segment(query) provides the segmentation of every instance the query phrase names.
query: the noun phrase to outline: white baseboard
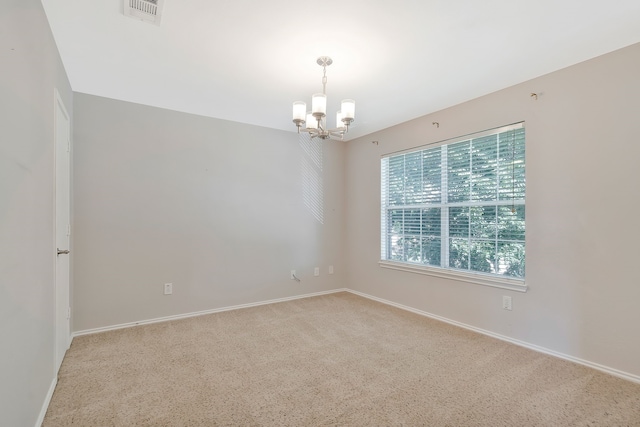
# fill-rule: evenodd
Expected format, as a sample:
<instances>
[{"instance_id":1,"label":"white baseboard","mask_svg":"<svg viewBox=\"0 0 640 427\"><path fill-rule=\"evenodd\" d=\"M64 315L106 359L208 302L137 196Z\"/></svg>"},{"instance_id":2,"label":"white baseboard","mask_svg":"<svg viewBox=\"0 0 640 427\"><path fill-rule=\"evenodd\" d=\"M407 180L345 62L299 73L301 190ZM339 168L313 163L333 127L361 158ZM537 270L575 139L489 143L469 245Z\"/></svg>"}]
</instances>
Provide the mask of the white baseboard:
<instances>
[{"instance_id":1,"label":"white baseboard","mask_svg":"<svg viewBox=\"0 0 640 427\"><path fill-rule=\"evenodd\" d=\"M349 291L345 288L306 294L257 302L207 310L157 318L152 319L126 323L104 327L97 328L78 331L71 335L74 337L132 327L140 325L150 324L182 319L204 315L228 311L276 303L311 297L325 295L340 292Z\"/></svg>"},{"instance_id":2,"label":"white baseboard","mask_svg":"<svg viewBox=\"0 0 640 427\"><path fill-rule=\"evenodd\" d=\"M48 392L43 403L41 410L36 422L35 427L41 427L43 422L54 392L57 384L57 375L55 375Z\"/></svg>"},{"instance_id":3,"label":"white baseboard","mask_svg":"<svg viewBox=\"0 0 640 427\"><path fill-rule=\"evenodd\" d=\"M469 325L446 318L417 309L350 289L345 290L351 293L407 311L440 321L485 335L542 353L592 368L623 379L637 383L640 383L640 376L625 372L599 364L554 351L547 348L515 339L489 331Z\"/></svg>"}]
</instances>

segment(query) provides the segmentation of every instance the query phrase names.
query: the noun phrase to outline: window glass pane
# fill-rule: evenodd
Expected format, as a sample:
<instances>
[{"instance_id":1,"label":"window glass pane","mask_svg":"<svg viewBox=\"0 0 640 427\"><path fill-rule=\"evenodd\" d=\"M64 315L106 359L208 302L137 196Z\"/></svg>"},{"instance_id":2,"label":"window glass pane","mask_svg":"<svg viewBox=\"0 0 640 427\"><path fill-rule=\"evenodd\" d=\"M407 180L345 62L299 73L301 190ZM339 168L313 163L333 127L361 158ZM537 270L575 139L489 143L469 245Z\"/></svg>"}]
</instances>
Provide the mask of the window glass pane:
<instances>
[{"instance_id":1,"label":"window glass pane","mask_svg":"<svg viewBox=\"0 0 640 427\"><path fill-rule=\"evenodd\" d=\"M441 148L439 147L434 149L424 150L423 153L424 195L424 202L429 203L439 203L441 199Z\"/></svg>"},{"instance_id":2,"label":"window glass pane","mask_svg":"<svg viewBox=\"0 0 640 427\"><path fill-rule=\"evenodd\" d=\"M390 235L388 241L389 252L389 256L391 260L400 261L404 261L404 245L402 237L398 235Z\"/></svg>"},{"instance_id":3,"label":"window glass pane","mask_svg":"<svg viewBox=\"0 0 640 427\"><path fill-rule=\"evenodd\" d=\"M425 264L435 266L441 266L441 239L437 237L422 237L422 263Z\"/></svg>"},{"instance_id":4,"label":"window glass pane","mask_svg":"<svg viewBox=\"0 0 640 427\"><path fill-rule=\"evenodd\" d=\"M470 246L470 270L489 273L495 273L496 257L496 246L495 241L482 241L472 240Z\"/></svg>"},{"instance_id":5,"label":"window glass pane","mask_svg":"<svg viewBox=\"0 0 640 427\"><path fill-rule=\"evenodd\" d=\"M405 194L405 204L415 204L423 202L422 162L422 153L420 152L410 153L405 155L405 186L404 190Z\"/></svg>"},{"instance_id":6,"label":"window glass pane","mask_svg":"<svg viewBox=\"0 0 640 427\"><path fill-rule=\"evenodd\" d=\"M404 232L407 236L408 234L415 235L420 235L421 229L421 211L417 209L415 210L404 210Z\"/></svg>"},{"instance_id":7,"label":"window glass pane","mask_svg":"<svg viewBox=\"0 0 640 427\"><path fill-rule=\"evenodd\" d=\"M496 206L483 206L479 207L470 207L470 221L471 237L477 238L494 239L496 238Z\"/></svg>"},{"instance_id":8,"label":"window glass pane","mask_svg":"<svg viewBox=\"0 0 640 427\"><path fill-rule=\"evenodd\" d=\"M469 237L469 207L456 207L454 208L449 208L449 235L452 237Z\"/></svg>"},{"instance_id":9,"label":"window glass pane","mask_svg":"<svg viewBox=\"0 0 640 427\"><path fill-rule=\"evenodd\" d=\"M498 243L498 267L499 269L498 274L520 278L524 278L525 270L525 247L524 243Z\"/></svg>"},{"instance_id":10,"label":"window glass pane","mask_svg":"<svg viewBox=\"0 0 640 427\"><path fill-rule=\"evenodd\" d=\"M466 141L449 145L447 149L447 160L448 170L447 174L448 194L448 203L469 201L470 191L470 141Z\"/></svg>"},{"instance_id":11,"label":"window glass pane","mask_svg":"<svg viewBox=\"0 0 640 427\"><path fill-rule=\"evenodd\" d=\"M422 259L421 244L421 239L418 237L409 236L404 238L405 242L406 261L411 262L420 263Z\"/></svg>"},{"instance_id":12,"label":"window glass pane","mask_svg":"<svg viewBox=\"0 0 640 427\"><path fill-rule=\"evenodd\" d=\"M499 200L525 200L525 140L524 129L517 129L511 131L503 132L498 135L499 141Z\"/></svg>"},{"instance_id":13,"label":"window glass pane","mask_svg":"<svg viewBox=\"0 0 640 427\"><path fill-rule=\"evenodd\" d=\"M471 179L471 201L482 201L495 200L497 196L497 173L498 169L497 144L497 135L490 135L485 137L473 139L471 150L471 166L472 170Z\"/></svg>"},{"instance_id":14,"label":"window glass pane","mask_svg":"<svg viewBox=\"0 0 640 427\"><path fill-rule=\"evenodd\" d=\"M431 208L422 210L422 236L433 236L440 237L441 233L441 208Z\"/></svg>"},{"instance_id":15,"label":"window glass pane","mask_svg":"<svg viewBox=\"0 0 640 427\"><path fill-rule=\"evenodd\" d=\"M388 210L389 219L388 221L389 229L388 231L395 234L400 234L404 232L404 223L403 219L404 217L404 213L402 209Z\"/></svg>"},{"instance_id":16,"label":"window glass pane","mask_svg":"<svg viewBox=\"0 0 640 427\"><path fill-rule=\"evenodd\" d=\"M525 241L525 206L521 205L516 205L515 207L509 206L502 206L498 207L498 240L514 240ZM512 211L513 208L516 211Z\"/></svg>"},{"instance_id":17,"label":"window glass pane","mask_svg":"<svg viewBox=\"0 0 640 427\"><path fill-rule=\"evenodd\" d=\"M449 265L451 268L462 269L468 270L469 266L469 243L468 239L459 239L451 238L449 244Z\"/></svg>"},{"instance_id":18,"label":"window glass pane","mask_svg":"<svg viewBox=\"0 0 640 427\"><path fill-rule=\"evenodd\" d=\"M388 173L389 179L388 186L389 192L388 197L390 206L397 205L401 205L404 201L403 192L404 194L404 155L389 158L388 169L389 167Z\"/></svg>"}]
</instances>

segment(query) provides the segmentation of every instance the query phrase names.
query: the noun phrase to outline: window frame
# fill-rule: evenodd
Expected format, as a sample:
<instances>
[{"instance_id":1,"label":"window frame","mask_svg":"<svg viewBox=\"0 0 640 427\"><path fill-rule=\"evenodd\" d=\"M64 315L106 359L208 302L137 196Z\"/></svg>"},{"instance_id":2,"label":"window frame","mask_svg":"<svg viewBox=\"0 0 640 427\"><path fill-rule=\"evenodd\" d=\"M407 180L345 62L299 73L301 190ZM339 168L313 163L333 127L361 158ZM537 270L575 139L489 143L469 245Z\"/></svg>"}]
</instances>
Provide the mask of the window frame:
<instances>
[{"instance_id":1,"label":"window frame","mask_svg":"<svg viewBox=\"0 0 640 427\"><path fill-rule=\"evenodd\" d=\"M410 272L471 283L523 292L527 292L526 278L507 276L470 270L465 270L397 260L388 259L388 212L394 209L394 205L388 203L389 174L384 172L384 160L396 156L420 152L444 146L448 147L457 143L519 129L525 129L524 121L512 124L420 146L382 155L380 164L381 180L380 243L381 241L379 266L383 268ZM448 208L462 207L486 206L486 202L467 201L455 203L448 203L446 188L440 188L442 197L439 203L420 203L416 205L404 205L402 209L426 209L432 207L441 209L441 217L448 216ZM491 200L489 204L496 207L517 205L526 207L526 187L523 199L515 201L505 201L498 198ZM441 253L448 258L448 253L444 254L449 245L441 241L444 235L449 239L449 232L440 231ZM446 174L446 160L441 158L441 175ZM526 224L525 226L524 246L526 255ZM525 177L526 175L526 147L525 149ZM442 179L442 183L448 180Z\"/></svg>"}]
</instances>

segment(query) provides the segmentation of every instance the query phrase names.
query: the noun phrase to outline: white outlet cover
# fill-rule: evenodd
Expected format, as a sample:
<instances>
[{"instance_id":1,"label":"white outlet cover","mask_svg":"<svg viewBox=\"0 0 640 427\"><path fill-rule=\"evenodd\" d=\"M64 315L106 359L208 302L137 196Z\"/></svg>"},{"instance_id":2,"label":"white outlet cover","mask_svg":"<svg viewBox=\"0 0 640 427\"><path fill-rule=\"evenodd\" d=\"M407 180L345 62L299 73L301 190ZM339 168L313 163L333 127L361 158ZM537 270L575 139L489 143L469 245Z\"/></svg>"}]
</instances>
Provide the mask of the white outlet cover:
<instances>
[{"instance_id":1,"label":"white outlet cover","mask_svg":"<svg viewBox=\"0 0 640 427\"><path fill-rule=\"evenodd\" d=\"M320 272L320 271L319 267L315 267L314 270L314 276L319 276Z\"/></svg>"}]
</instances>

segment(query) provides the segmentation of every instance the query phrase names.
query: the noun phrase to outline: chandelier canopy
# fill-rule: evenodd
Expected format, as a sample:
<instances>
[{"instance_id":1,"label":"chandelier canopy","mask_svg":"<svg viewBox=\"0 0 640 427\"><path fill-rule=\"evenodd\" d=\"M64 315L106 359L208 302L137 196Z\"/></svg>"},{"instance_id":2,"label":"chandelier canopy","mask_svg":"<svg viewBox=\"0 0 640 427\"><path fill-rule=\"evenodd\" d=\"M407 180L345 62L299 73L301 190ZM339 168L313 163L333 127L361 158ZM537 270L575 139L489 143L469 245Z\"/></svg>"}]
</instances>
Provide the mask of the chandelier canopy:
<instances>
[{"instance_id":1,"label":"chandelier canopy","mask_svg":"<svg viewBox=\"0 0 640 427\"><path fill-rule=\"evenodd\" d=\"M323 77L322 79L323 89L322 93L317 93L312 95L312 103L311 112L307 111L305 102L297 101L293 103L293 121L297 127L298 133L302 132L306 132L310 134L312 138L318 137L322 139L336 138L343 139L344 134L348 132L349 126L354 120L355 110L355 101L351 99L342 100L341 106L341 110L337 112L336 119L336 128L328 129L326 125L326 107L327 103L326 92L326 85L327 81L326 72L326 68L333 63L331 58L326 56L322 56L317 59L317 64L323 67Z\"/></svg>"}]
</instances>

